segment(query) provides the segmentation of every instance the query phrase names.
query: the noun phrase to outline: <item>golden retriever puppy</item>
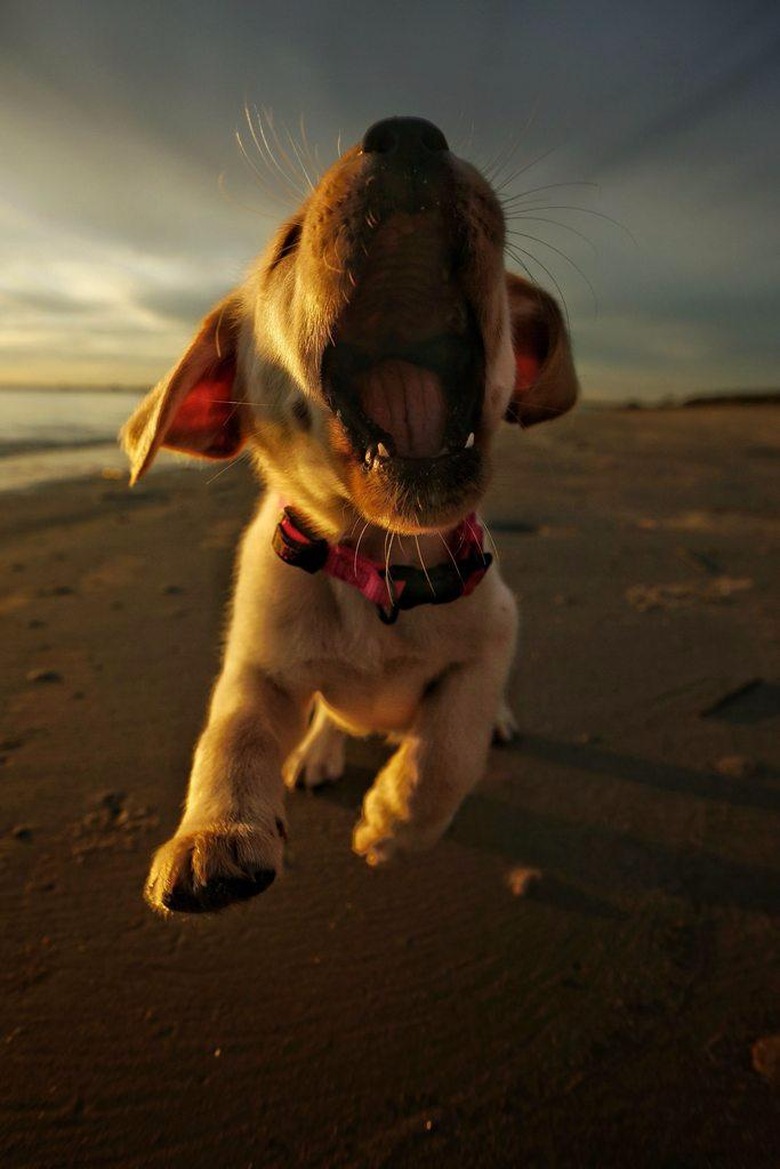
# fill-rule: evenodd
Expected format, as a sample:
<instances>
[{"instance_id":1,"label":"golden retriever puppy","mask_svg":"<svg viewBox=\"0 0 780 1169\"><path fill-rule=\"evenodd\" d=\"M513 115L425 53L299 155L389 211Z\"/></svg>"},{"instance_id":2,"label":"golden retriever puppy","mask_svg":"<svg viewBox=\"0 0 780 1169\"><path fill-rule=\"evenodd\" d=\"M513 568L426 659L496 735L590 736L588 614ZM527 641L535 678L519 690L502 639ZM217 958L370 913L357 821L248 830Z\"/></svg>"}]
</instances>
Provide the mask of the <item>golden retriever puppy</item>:
<instances>
[{"instance_id":1,"label":"golden retriever puppy","mask_svg":"<svg viewBox=\"0 0 780 1169\"><path fill-rule=\"evenodd\" d=\"M248 447L267 487L259 509L243 538L224 662L195 754L183 818L174 836L155 854L145 894L158 911L208 912L264 891L281 870L286 837L284 787L336 779L343 767L343 735L379 732L399 746L366 794L352 847L373 865L400 849L426 849L442 835L466 794L483 774L492 735L509 736L513 725L503 694L515 647L516 603L485 550L476 510L490 477L492 439L504 419L528 426L569 410L578 392L567 334L559 309L547 293L504 270L505 223L499 199L481 173L451 152L442 131L422 118L398 117L378 122L326 172L309 198L279 230L244 282L210 312L179 362L147 396L121 432L135 483L163 446L212 459L227 459Z\"/></svg>"}]
</instances>

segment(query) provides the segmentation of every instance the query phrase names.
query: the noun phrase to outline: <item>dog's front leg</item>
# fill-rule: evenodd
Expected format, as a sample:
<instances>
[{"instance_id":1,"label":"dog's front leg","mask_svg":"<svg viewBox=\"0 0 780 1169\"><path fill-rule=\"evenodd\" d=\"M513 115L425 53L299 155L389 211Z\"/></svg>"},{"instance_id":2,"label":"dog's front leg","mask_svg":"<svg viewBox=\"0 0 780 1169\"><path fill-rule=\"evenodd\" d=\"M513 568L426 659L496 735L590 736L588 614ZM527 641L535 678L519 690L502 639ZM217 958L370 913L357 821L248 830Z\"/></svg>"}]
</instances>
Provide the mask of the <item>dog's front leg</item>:
<instances>
[{"instance_id":1,"label":"dog's front leg","mask_svg":"<svg viewBox=\"0 0 780 1169\"><path fill-rule=\"evenodd\" d=\"M467 793L483 777L498 712L502 709L502 691L511 660L513 640L505 652L477 664L453 667L440 679L422 701L413 725L363 800L362 816L353 833L353 849L373 866L387 860L397 848L409 850L425 849L435 843L447 828Z\"/></svg>"},{"instance_id":2,"label":"dog's front leg","mask_svg":"<svg viewBox=\"0 0 780 1169\"><path fill-rule=\"evenodd\" d=\"M281 869L286 832L283 805L282 762L303 732L306 702L295 698L253 665L237 668L228 663L216 686L207 724L196 748L184 815L176 834L154 855L145 893L150 906L161 911L199 912L219 910L232 902L246 900L267 888Z\"/></svg>"}]
</instances>

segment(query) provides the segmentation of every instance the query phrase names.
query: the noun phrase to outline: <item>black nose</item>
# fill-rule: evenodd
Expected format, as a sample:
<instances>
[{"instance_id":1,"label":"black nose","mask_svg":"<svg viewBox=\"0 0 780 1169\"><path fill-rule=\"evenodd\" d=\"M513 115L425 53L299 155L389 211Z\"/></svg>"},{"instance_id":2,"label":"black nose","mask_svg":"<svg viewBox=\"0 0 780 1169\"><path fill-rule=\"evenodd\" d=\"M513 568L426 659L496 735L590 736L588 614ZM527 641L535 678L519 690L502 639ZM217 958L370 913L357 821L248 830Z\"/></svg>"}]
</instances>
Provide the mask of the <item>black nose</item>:
<instances>
[{"instance_id":1,"label":"black nose","mask_svg":"<svg viewBox=\"0 0 780 1169\"><path fill-rule=\"evenodd\" d=\"M423 119L411 117L394 117L377 122L371 126L364 136L362 147L364 153L382 154L412 160L448 150L448 143L442 132L432 123Z\"/></svg>"}]
</instances>

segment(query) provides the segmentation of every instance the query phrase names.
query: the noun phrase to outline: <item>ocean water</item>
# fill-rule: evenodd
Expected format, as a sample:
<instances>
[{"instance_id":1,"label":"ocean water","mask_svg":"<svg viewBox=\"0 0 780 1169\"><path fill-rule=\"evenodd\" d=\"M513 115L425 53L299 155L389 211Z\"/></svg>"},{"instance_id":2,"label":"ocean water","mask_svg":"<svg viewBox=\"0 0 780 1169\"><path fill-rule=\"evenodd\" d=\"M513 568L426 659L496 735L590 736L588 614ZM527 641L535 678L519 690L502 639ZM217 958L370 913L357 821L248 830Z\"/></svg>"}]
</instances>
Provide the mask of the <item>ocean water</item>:
<instances>
[{"instance_id":1,"label":"ocean water","mask_svg":"<svg viewBox=\"0 0 780 1169\"><path fill-rule=\"evenodd\" d=\"M0 389L0 491L16 490L67 479L102 473L118 476L126 471L127 461L117 445L117 432L140 399L139 393L127 391L69 391L21 389Z\"/></svg>"},{"instance_id":2,"label":"ocean water","mask_svg":"<svg viewBox=\"0 0 780 1169\"><path fill-rule=\"evenodd\" d=\"M0 458L67 447L114 443L119 429L139 400L139 393L99 391L88 392L22 389L2 389L0 393Z\"/></svg>"}]
</instances>

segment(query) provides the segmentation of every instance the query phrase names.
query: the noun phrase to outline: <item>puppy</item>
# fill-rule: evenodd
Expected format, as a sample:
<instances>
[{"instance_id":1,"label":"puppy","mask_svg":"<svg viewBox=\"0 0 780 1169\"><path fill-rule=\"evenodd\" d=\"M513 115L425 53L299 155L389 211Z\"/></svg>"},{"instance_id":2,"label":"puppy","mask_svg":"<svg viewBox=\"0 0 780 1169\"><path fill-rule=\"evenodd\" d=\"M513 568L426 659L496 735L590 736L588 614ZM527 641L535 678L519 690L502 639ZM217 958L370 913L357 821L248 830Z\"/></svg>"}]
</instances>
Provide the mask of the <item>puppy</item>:
<instances>
[{"instance_id":1,"label":"puppy","mask_svg":"<svg viewBox=\"0 0 780 1169\"><path fill-rule=\"evenodd\" d=\"M565 324L548 294L504 270L505 223L498 197L478 171L451 153L442 131L425 120L399 117L378 122L335 163L300 209L284 223L243 284L210 312L178 364L146 397L121 432L136 482L163 446L212 459L230 459L247 448L267 487L259 510L243 538L224 663L195 754L182 823L154 857L145 895L159 912L211 912L264 891L281 870L286 837L284 786L315 785L342 773L344 734L384 733L399 745L365 797L352 848L372 865L384 862L397 849L425 849L438 839L485 768L491 736L509 737L514 723L502 695L514 652L517 618L514 598L484 548L476 509L489 481L492 440L503 418L526 426L558 416L574 404L577 386Z\"/></svg>"}]
</instances>

